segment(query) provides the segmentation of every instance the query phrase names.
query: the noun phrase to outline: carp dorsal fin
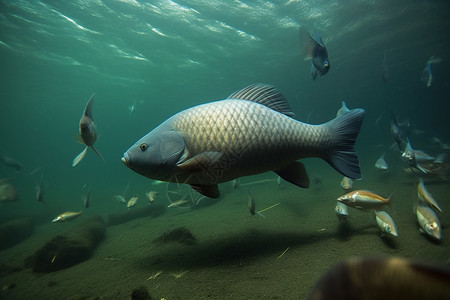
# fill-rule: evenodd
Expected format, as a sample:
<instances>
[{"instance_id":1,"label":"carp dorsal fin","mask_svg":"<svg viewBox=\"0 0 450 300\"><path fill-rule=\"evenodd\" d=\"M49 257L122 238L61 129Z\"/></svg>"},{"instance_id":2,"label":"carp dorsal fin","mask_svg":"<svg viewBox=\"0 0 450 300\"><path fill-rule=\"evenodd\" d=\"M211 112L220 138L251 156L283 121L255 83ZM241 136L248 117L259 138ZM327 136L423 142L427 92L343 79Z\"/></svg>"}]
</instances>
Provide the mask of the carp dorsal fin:
<instances>
[{"instance_id":1,"label":"carp dorsal fin","mask_svg":"<svg viewBox=\"0 0 450 300\"><path fill-rule=\"evenodd\" d=\"M286 98L274 87L270 85L264 84L252 84L231 94L227 99L234 99L247 100L255 102L266 106L274 110L291 117L295 115L292 111L288 103Z\"/></svg>"}]
</instances>

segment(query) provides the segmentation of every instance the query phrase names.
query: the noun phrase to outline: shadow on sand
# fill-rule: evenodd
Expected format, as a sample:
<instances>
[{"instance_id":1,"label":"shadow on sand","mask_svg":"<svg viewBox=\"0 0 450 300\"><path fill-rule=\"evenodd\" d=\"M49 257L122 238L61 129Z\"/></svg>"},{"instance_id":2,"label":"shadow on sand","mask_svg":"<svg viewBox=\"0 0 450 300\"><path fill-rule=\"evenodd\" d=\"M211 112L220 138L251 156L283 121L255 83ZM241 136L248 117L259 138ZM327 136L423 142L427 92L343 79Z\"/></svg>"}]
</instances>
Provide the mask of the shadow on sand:
<instances>
[{"instance_id":1,"label":"shadow on sand","mask_svg":"<svg viewBox=\"0 0 450 300\"><path fill-rule=\"evenodd\" d=\"M244 233L227 237L205 241L201 241L194 245L185 245L177 243L169 243L164 245L152 244L150 254L137 260L136 267L147 269L153 269L164 266L164 269L171 269L175 270L184 269L192 269L208 267L219 265L241 265L243 261L250 261L261 256L272 255L275 259L287 246L296 247L304 245L309 245L329 239L335 239L337 236L345 239L352 235L366 234L360 229L354 230L347 224L337 232L323 232L319 233L315 232L283 232L267 233L256 230L249 230ZM369 234L373 235L373 231Z\"/></svg>"}]
</instances>

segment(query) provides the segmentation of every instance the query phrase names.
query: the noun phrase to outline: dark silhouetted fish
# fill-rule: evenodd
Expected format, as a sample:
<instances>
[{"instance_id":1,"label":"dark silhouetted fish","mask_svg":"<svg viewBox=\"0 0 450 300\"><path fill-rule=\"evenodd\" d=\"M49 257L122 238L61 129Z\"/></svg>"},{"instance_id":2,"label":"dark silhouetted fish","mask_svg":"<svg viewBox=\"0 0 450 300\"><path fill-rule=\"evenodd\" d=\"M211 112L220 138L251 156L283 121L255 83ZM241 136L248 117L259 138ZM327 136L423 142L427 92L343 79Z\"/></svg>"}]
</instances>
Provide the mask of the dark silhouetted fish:
<instances>
[{"instance_id":1,"label":"dark silhouetted fish","mask_svg":"<svg viewBox=\"0 0 450 300\"><path fill-rule=\"evenodd\" d=\"M284 96L270 85L254 84L234 93L226 99L196 106L183 111L171 117L139 140L125 152L122 161L132 170L144 176L154 179L171 182L186 183L205 196L215 198L219 197L218 183L226 182L239 177L273 171L287 181L301 187L309 187L309 180L304 165L296 160L308 157L318 157L324 159L339 172L350 178L361 178L359 163L354 145L362 123L365 111L361 109L354 109L322 125L312 125L300 122L292 118L293 114Z\"/></svg>"},{"instance_id":2,"label":"dark silhouetted fish","mask_svg":"<svg viewBox=\"0 0 450 300\"><path fill-rule=\"evenodd\" d=\"M13 168L18 172L19 171L23 168L23 167L22 163L19 162L11 157L7 156L2 156L2 160L6 166Z\"/></svg>"},{"instance_id":3,"label":"dark silhouetted fish","mask_svg":"<svg viewBox=\"0 0 450 300\"><path fill-rule=\"evenodd\" d=\"M247 192L248 200L248 208L251 215L255 215L256 209L255 201L253 197L251 195L249 191L247 191L248 193Z\"/></svg>"},{"instance_id":4,"label":"dark silhouetted fish","mask_svg":"<svg viewBox=\"0 0 450 300\"><path fill-rule=\"evenodd\" d=\"M86 196L84 198L84 204L85 208L89 208L90 204L91 196L91 192L90 188L87 192Z\"/></svg>"},{"instance_id":5,"label":"dark silhouetted fish","mask_svg":"<svg viewBox=\"0 0 450 300\"><path fill-rule=\"evenodd\" d=\"M311 75L314 80L321 76L325 75L330 69L330 64L327 51L321 38L318 34L313 38L308 32L305 28L301 27L300 30L301 41L302 49L302 53L306 61L307 60L311 60Z\"/></svg>"},{"instance_id":6,"label":"dark silhouetted fish","mask_svg":"<svg viewBox=\"0 0 450 300\"><path fill-rule=\"evenodd\" d=\"M39 202L44 202L44 196L45 192L44 185L44 177L45 176L41 175L41 179L39 183L40 184L36 186L36 200Z\"/></svg>"},{"instance_id":7,"label":"dark silhouetted fish","mask_svg":"<svg viewBox=\"0 0 450 300\"><path fill-rule=\"evenodd\" d=\"M411 261L403 258L369 257L349 259L337 264L324 274L318 281L315 286L308 295L307 300L349 300L402 299L415 300L430 299L450 299L450 270L448 266L440 265L433 265L425 263Z\"/></svg>"},{"instance_id":8,"label":"dark silhouetted fish","mask_svg":"<svg viewBox=\"0 0 450 300\"><path fill-rule=\"evenodd\" d=\"M95 94L93 94L88 102L79 124L79 131L82 143L86 145L85 149L73 160L72 166L76 166L84 157L86 153L88 148L91 147L99 156L103 160L104 160L102 156L98 150L94 146L98 136L95 123L93 117L93 112L92 114L94 98Z\"/></svg>"}]
</instances>

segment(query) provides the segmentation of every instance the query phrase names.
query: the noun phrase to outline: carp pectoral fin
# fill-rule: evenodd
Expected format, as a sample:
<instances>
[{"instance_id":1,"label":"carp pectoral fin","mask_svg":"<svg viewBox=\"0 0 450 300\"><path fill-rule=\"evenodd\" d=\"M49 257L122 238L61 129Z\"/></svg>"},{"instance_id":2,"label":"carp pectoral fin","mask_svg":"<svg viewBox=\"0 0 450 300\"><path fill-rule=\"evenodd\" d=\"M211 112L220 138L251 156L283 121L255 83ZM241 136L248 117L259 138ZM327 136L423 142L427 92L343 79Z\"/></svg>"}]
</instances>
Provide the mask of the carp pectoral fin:
<instances>
[{"instance_id":1,"label":"carp pectoral fin","mask_svg":"<svg viewBox=\"0 0 450 300\"><path fill-rule=\"evenodd\" d=\"M191 187L195 190L201 194L211 198L219 198L220 196L220 192L218 188L218 185L207 185L195 184L191 184Z\"/></svg>"},{"instance_id":2,"label":"carp pectoral fin","mask_svg":"<svg viewBox=\"0 0 450 300\"><path fill-rule=\"evenodd\" d=\"M184 171L193 172L201 171L202 169L207 170L223 156L223 152L210 151L206 151L208 152L203 152L181 163L176 164L178 165L176 166Z\"/></svg>"},{"instance_id":3,"label":"carp pectoral fin","mask_svg":"<svg viewBox=\"0 0 450 300\"><path fill-rule=\"evenodd\" d=\"M275 171L275 173L285 180L293 184L303 188L309 188L309 178L304 165L300 162L295 161L289 165L285 168L281 170Z\"/></svg>"},{"instance_id":4,"label":"carp pectoral fin","mask_svg":"<svg viewBox=\"0 0 450 300\"><path fill-rule=\"evenodd\" d=\"M87 151L88 147L87 145L84 150L78 155L74 159L72 163L72 167L76 166L84 157Z\"/></svg>"}]
</instances>

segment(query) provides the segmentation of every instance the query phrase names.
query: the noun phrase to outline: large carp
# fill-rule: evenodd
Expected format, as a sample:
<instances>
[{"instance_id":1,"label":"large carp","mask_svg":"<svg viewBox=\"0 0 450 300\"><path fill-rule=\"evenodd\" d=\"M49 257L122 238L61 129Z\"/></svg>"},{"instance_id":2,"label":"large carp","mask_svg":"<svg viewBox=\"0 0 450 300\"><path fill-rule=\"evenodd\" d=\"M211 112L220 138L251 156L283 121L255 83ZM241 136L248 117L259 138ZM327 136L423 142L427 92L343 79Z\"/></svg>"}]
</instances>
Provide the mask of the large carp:
<instances>
[{"instance_id":1,"label":"large carp","mask_svg":"<svg viewBox=\"0 0 450 300\"><path fill-rule=\"evenodd\" d=\"M235 92L226 99L192 107L172 116L139 140L125 152L122 161L130 168L141 175L157 180L190 184L197 191L209 197L215 198L220 196L217 184L240 177L269 171L273 171L286 180L301 187L309 187L309 180L303 164L296 160L309 157L318 157L324 159L340 173L352 179L360 179L361 175L358 158L354 145L362 123L365 111L361 109L354 109L324 124L314 125L303 123L292 118L293 114L284 96L270 85L255 84Z\"/></svg>"}]
</instances>

